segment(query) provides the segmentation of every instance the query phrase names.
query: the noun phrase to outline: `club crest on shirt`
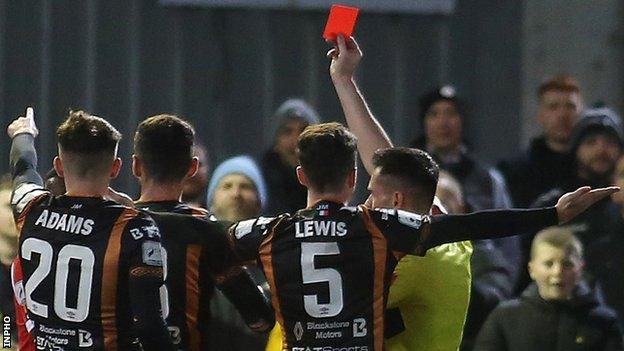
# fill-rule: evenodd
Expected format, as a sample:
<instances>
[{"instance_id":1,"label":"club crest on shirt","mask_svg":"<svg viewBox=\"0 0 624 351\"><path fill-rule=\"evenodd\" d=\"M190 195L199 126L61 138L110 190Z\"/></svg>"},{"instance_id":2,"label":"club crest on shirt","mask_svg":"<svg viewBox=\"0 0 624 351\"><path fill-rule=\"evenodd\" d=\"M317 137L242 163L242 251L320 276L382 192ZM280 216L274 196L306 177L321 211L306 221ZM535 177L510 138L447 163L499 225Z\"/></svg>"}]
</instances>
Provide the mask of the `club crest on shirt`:
<instances>
[{"instance_id":1,"label":"club crest on shirt","mask_svg":"<svg viewBox=\"0 0 624 351\"><path fill-rule=\"evenodd\" d=\"M152 266L163 266L163 261L161 249L161 245L155 241L145 241L142 245L142 259L145 264Z\"/></svg>"}]
</instances>

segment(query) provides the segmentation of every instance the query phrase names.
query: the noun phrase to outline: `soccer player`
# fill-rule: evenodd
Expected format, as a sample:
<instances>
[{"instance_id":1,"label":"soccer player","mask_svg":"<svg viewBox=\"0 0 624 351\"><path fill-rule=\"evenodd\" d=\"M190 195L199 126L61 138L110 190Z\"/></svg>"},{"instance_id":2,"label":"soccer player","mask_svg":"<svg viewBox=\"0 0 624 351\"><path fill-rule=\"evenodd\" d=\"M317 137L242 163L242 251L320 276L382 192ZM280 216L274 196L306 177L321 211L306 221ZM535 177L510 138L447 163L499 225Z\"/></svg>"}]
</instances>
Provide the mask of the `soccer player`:
<instances>
[{"instance_id":1,"label":"soccer player","mask_svg":"<svg viewBox=\"0 0 624 351\"><path fill-rule=\"evenodd\" d=\"M11 201L19 234L19 259L23 273L23 294L33 326L35 345L39 350L78 350L87 348L95 350L173 350L172 344L160 312L159 288L163 283L162 260L159 230L150 217L135 210L104 199L110 180L118 175L122 161L116 156L120 133L105 120L82 111L71 111L66 119L57 129L59 154L54 160L54 166L58 174L64 179L67 191L65 195L54 197L43 186L42 179L36 171L36 154L33 144L38 132L34 122L33 110L29 108L26 117L20 117L10 124L7 131L12 140L11 161L14 190Z\"/></svg>"},{"instance_id":2,"label":"soccer player","mask_svg":"<svg viewBox=\"0 0 624 351\"><path fill-rule=\"evenodd\" d=\"M434 351L457 350L460 345L469 302L471 277L470 271L471 243L466 241L441 245L429 250L424 257L407 256L399 262L394 272L395 278L389 290L386 330L386 347L390 350L427 350ZM354 74L362 55L355 39L345 40L341 36L337 41L337 49L330 52L331 59L330 74L344 111L348 126L358 138L358 149L366 169L372 176L369 186L371 193L369 201L371 206L395 208L421 214L428 214L432 208L438 180L438 166L428 154L420 150L405 148L393 148L389 137L370 111L355 82ZM440 213L438 206L433 206L434 213Z\"/></svg>"},{"instance_id":3,"label":"soccer player","mask_svg":"<svg viewBox=\"0 0 624 351\"><path fill-rule=\"evenodd\" d=\"M285 337L283 349L300 351L315 347L349 347L355 350L382 350L385 302L392 272L398 260L406 254L424 255L428 249L444 243L495 237L504 232L511 235L568 221L600 199L617 191L617 187L592 190L588 187L563 195L556 207L528 210L508 210L488 211L456 216L428 216L392 209L376 209L345 207L355 188L356 139L347 129L338 123L327 123L309 127L300 135L298 143L300 165L297 169L298 178L308 189L308 207L291 216L285 214L273 219L261 218L240 222L230 228L231 239L239 257L244 260L260 258L271 289L273 307Z\"/></svg>"},{"instance_id":4,"label":"soccer player","mask_svg":"<svg viewBox=\"0 0 624 351\"><path fill-rule=\"evenodd\" d=\"M253 331L264 331L274 324L274 314L268 303L246 271L238 265L237 260L228 243L225 226L208 218L207 210L192 207L180 201L185 182L198 171L198 158L193 156L194 130L188 122L171 115L158 115L145 119L137 128L134 139L133 172L141 184L141 195L135 206L149 212L161 229L163 248L167 258L165 270L165 287L162 292L164 301L163 312L176 348L183 350L206 350L211 348L209 306L215 284L237 308L247 324ZM165 213L179 214L174 216Z\"/></svg>"}]
</instances>

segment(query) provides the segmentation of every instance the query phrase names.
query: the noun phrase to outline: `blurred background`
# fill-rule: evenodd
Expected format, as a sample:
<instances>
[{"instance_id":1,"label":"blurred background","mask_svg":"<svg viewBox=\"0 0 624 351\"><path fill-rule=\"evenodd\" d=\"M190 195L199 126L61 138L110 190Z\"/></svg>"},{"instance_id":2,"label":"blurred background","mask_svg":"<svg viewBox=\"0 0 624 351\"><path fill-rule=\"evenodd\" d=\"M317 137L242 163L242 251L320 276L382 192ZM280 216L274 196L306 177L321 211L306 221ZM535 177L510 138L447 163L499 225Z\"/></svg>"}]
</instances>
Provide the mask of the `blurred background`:
<instances>
[{"instance_id":1,"label":"blurred background","mask_svg":"<svg viewBox=\"0 0 624 351\"><path fill-rule=\"evenodd\" d=\"M139 0L117 1L95 0L0 1L0 115L5 126L28 106L34 106L41 133L38 142L40 172L49 169L56 150L53 131L70 109L84 109L108 119L124 134L120 153L126 164L116 186L134 196L138 190L130 172L131 139L136 123L151 115L165 112L177 114L191 121L208 150L213 165L234 154L249 153L256 157L272 143L273 111L287 97L302 97L318 110L324 122L344 119L328 75L327 45L321 37L331 1L315 0ZM465 122L467 141L474 153L490 164L523 148L538 129L535 122L536 88L547 76L564 72L578 78L587 104L600 100L621 111L623 106L624 2L616 0L512 0L496 1L474 0L363 0L340 2L362 8L355 34L366 56L359 70L359 82L372 108L397 144L406 144L419 133L418 97L435 87L451 82L468 105ZM0 138L0 157L8 161L9 139ZM8 172L7 162L0 162L0 172Z\"/></svg>"}]
</instances>

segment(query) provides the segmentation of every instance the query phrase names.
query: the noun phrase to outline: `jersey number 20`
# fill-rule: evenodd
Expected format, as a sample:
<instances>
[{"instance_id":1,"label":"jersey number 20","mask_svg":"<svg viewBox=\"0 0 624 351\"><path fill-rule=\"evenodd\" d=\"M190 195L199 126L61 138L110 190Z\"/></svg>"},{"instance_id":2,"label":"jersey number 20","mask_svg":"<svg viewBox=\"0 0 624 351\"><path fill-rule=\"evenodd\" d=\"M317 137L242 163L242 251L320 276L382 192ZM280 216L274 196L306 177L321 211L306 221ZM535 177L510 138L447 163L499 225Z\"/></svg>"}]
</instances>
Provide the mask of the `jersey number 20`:
<instances>
[{"instance_id":1,"label":"jersey number 20","mask_svg":"<svg viewBox=\"0 0 624 351\"><path fill-rule=\"evenodd\" d=\"M72 322L82 322L88 317L95 259L93 252L87 247L69 244L64 246L58 253L54 283L54 310L60 319ZM50 273L54 254L52 247L48 242L34 238L29 238L23 241L21 259L30 260L33 252L40 255L39 263L26 283L25 288L27 304L29 311L44 318L48 318L48 306L42 303L33 300L31 296L33 292ZM77 303L76 308L67 307L67 291L69 268L69 264L72 259L80 261L80 270Z\"/></svg>"}]
</instances>

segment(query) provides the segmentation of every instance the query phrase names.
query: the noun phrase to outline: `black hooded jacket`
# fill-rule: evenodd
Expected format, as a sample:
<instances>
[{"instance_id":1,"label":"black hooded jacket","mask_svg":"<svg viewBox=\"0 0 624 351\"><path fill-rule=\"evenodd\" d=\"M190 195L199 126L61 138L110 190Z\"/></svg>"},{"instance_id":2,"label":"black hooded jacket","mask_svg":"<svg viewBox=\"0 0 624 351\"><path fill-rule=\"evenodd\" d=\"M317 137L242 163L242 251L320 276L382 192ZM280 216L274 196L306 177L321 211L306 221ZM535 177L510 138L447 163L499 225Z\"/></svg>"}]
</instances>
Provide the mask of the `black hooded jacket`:
<instances>
[{"instance_id":1,"label":"black hooded jacket","mask_svg":"<svg viewBox=\"0 0 624 351\"><path fill-rule=\"evenodd\" d=\"M604 351L623 350L621 333L618 327L615 312L600 303L592 291L584 283L578 286L572 299L568 301L559 302L545 301L539 296L537 286L533 283L523 293L521 297L501 304L490 315L479 333L474 351L574 351L579 350Z\"/></svg>"}]
</instances>

